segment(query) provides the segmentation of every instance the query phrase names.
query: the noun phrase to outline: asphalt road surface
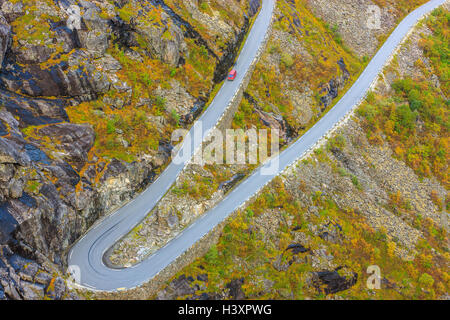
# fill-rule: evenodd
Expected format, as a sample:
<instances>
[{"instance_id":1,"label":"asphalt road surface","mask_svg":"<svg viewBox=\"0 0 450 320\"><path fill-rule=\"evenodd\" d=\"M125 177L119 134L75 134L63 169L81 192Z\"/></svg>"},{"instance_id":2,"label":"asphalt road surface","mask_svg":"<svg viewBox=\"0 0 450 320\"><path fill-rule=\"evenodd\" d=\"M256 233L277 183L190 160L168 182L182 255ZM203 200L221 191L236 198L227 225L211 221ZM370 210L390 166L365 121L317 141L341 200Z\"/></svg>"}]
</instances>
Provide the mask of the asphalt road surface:
<instances>
[{"instance_id":1,"label":"asphalt road surface","mask_svg":"<svg viewBox=\"0 0 450 320\"><path fill-rule=\"evenodd\" d=\"M164 269L260 190L277 175L292 164L309 150L350 112L365 96L370 87L396 48L419 19L424 15L445 2L447 0L432 0L408 15L398 26L372 60L358 79L341 100L306 133L278 156L267 163L266 167L262 166L240 184L215 207L194 222L174 239L140 263L132 267L120 269L110 268L106 263L105 253L118 241L142 221L169 189L183 169L185 165L172 162L154 183L131 202L95 224L70 250L68 258L69 269L78 285L94 290L105 291L114 291L118 289L131 289L147 282ZM259 14L237 61L235 68L238 72L236 79L231 82L225 82L209 107L196 123L201 121L204 133L213 128L238 90L239 86L262 44L270 23L276 0L264 0ZM193 139L184 143L190 143L191 156L200 144L199 139ZM270 165L278 163L278 169L269 174L262 174Z\"/></svg>"}]
</instances>

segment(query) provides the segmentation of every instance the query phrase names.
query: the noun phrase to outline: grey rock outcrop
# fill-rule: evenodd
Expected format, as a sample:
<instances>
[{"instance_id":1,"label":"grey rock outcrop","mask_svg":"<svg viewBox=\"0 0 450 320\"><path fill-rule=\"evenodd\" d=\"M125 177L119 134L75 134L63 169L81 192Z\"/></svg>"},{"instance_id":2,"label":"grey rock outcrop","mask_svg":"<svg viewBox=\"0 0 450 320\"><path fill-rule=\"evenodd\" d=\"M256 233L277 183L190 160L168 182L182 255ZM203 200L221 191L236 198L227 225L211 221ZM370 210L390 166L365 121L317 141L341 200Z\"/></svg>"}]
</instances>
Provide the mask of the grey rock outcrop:
<instances>
[{"instance_id":1,"label":"grey rock outcrop","mask_svg":"<svg viewBox=\"0 0 450 320\"><path fill-rule=\"evenodd\" d=\"M1 11L8 22L12 22L13 21L23 14L23 7L22 2L18 1L17 2L5 1L0 1L1 5Z\"/></svg>"},{"instance_id":2,"label":"grey rock outcrop","mask_svg":"<svg viewBox=\"0 0 450 320\"><path fill-rule=\"evenodd\" d=\"M6 51L7 50L11 40L11 28L6 19L0 11L0 70L1 68Z\"/></svg>"},{"instance_id":3,"label":"grey rock outcrop","mask_svg":"<svg viewBox=\"0 0 450 320\"><path fill-rule=\"evenodd\" d=\"M332 271L321 271L312 273L312 282L313 286L317 289L319 293L332 294L342 291L346 290L355 285L358 279L358 274L352 271L345 267L339 267Z\"/></svg>"}]
</instances>

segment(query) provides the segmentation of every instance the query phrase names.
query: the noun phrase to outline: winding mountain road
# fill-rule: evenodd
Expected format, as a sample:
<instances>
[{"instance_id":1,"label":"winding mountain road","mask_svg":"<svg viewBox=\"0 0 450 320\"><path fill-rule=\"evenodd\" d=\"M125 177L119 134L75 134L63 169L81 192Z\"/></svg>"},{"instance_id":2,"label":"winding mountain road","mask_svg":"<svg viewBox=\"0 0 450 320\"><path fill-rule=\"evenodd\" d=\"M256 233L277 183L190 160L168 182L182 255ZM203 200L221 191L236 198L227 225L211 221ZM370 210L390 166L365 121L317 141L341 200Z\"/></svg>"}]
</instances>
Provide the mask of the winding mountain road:
<instances>
[{"instance_id":1,"label":"winding mountain road","mask_svg":"<svg viewBox=\"0 0 450 320\"><path fill-rule=\"evenodd\" d=\"M71 249L68 257L69 271L73 273L78 285L92 290L105 291L114 291L118 289L131 289L146 283L164 269L260 190L274 178L312 148L363 99L385 64L407 34L420 18L448 0L431 0L408 15L397 27L368 65L356 82L335 106L303 136L264 166L259 168L231 192L216 206L194 222L177 237L140 263L130 268L116 269L109 267L105 263L105 253L119 240L142 221L175 182L185 165L172 162L156 181L131 202L95 224ZM234 82L225 82L209 107L196 123L201 120L203 133L214 127L239 89L240 85L254 60L262 44L270 25L276 0L263 0L262 7L234 68L239 72ZM190 143L191 156L199 146L201 139L186 139L185 143ZM278 162L278 170L269 174L262 174L270 165ZM194 136L195 123L190 136Z\"/></svg>"}]
</instances>

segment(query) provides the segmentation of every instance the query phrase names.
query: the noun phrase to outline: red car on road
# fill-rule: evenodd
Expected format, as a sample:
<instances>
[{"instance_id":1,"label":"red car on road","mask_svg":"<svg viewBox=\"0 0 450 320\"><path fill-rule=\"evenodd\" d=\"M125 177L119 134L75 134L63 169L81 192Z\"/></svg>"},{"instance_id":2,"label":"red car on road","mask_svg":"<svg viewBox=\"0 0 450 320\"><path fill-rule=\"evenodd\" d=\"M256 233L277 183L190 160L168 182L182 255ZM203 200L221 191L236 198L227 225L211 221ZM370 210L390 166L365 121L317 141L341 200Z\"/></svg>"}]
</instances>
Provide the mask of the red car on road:
<instances>
[{"instance_id":1,"label":"red car on road","mask_svg":"<svg viewBox=\"0 0 450 320\"><path fill-rule=\"evenodd\" d=\"M236 77L237 73L235 69L234 69L232 70L231 70L228 76L228 79L229 81L233 81Z\"/></svg>"}]
</instances>

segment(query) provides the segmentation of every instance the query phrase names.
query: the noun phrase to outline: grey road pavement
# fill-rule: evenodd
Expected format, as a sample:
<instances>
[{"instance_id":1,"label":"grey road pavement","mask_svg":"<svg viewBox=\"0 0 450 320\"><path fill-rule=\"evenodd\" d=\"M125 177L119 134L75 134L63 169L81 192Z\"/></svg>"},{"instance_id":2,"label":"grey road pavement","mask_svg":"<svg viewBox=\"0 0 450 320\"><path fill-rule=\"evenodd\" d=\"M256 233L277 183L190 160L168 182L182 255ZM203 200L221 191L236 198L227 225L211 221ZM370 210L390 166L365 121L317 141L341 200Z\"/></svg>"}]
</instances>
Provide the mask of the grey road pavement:
<instances>
[{"instance_id":1,"label":"grey road pavement","mask_svg":"<svg viewBox=\"0 0 450 320\"><path fill-rule=\"evenodd\" d=\"M355 83L333 108L304 135L272 160L279 163L279 169L271 174L262 174L264 166L256 170L223 199L220 203L194 222L174 239L140 263L130 268L116 269L109 267L105 261L105 253L119 240L142 221L169 189L183 169L184 164L171 163L155 182L131 202L95 224L70 250L68 258L69 269L74 271L77 284L87 288L103 291L113 291L119 289L131 289L147 282L164 269L260 190L277 175L292 164L309 150L350 112L365 96L371 85L402 40L421 17L447 0L432 0L412 12L400 23L368 65ZM276 0L264 0L261 10L236 63L237 77L234 82L225 82L206 112L199 119L204 133L214 127L235 94L262 44L270 23ZM184 143L191 143L191 153L200 146L197 138Z\"/></svg>"}]
</instances>

